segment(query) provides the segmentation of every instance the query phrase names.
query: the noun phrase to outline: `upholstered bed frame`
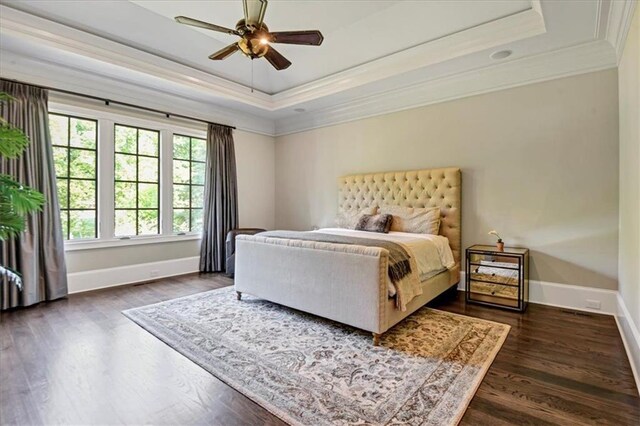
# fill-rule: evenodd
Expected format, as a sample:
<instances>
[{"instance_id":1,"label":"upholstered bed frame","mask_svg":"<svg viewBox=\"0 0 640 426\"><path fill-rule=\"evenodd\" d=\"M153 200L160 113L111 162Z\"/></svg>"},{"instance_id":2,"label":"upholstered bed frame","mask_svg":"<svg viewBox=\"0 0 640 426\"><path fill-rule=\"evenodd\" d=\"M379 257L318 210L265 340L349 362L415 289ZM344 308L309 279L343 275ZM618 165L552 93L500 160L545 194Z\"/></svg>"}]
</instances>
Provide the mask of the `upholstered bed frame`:
<instances>
[{"instance_id":1,"label":"upholstered bed frame","mask_svg":"<svg viewBox=\"0 0 640 426\"><path fill-rule=\"evenodd\" d=\"M458 284L460 277L461 243L461 175L458 167L422 170L352 175L339 178L339 210L344 211L372 206L393 205L412 207L440 207L442 219L439 233L448 238L456 263L454 267L423 282L423 294L413 299L404 311L397 309L393 300L389 299L387 293L388 252L382 248L271 238L258 235L239 235L236 240L236 264L235 287L239 297L244 292L284 305L372 332L376 345L380 335L447 289Z\"/></svg>"}]
</instances>

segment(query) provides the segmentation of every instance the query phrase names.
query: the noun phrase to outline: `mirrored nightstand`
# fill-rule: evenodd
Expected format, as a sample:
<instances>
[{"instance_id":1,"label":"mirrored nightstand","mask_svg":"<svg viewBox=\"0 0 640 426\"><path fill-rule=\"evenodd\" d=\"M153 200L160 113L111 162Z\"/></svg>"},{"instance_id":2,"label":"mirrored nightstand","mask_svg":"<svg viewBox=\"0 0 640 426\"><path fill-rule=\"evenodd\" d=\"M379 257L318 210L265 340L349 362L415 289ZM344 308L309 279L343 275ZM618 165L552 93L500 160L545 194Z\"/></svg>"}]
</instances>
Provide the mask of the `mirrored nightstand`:
<instances>
[{"instance_id":1,"label":"mirrored nightstand","mask_svg":"<svg viewBox=\"0 0 640 426\"><path fill-rule=\"evenodd\" d=\"M504 251L498 251L495 246L483 245L475 245L466 249L466 279L465 298L467 302L523 312L527 306L529 298L529 281L528 277L529 265L529 250L524 248L505 247Z\"/></svg>"}]
</instances>

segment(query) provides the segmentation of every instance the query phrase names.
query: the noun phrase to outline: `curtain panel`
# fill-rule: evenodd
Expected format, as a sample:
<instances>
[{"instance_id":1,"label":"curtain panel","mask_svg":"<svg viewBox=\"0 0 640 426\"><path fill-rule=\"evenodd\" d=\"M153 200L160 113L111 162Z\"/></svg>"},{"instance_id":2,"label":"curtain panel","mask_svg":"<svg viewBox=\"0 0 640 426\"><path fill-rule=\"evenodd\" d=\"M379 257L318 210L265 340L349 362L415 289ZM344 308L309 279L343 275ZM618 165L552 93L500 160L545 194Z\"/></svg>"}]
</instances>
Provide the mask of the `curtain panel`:
<instances>
[{"instance_id":1,"label":"curtain panel","mask_svg":"<svg viewBox=\"0 0 640 426\"><path fill-rule=\"evenodd\" d=\"M64 256L64 243L62 233L52 149L48 119L48 91L39 88L0 79L0 92L6 93L15 99L0 104L0 114L5 121L23 131L30 140L28 147L18 159L0 158L0 173L12 176L16 180L39 191L44 194L45 202L42 211L28 216L25 231L19 237L0 242L0 263L22 274L24 287L22 291L8 282L2 282L0 306L4 309L30 305L67 296L67 274Z\"/></svg>"},{"instance_id":2,"label":"curtain panel","mask_svg":"<svg viewBox=\"0 0 640 426\"><path fill-rule=\"evenodd\" d=\"M209 124L208 128L203 221L203 230L199 268L201 272L224 272L226 255L225 250L225 241L227 233L231 230L237 228L238 222L237 179L234 143L232 129L224 126Z\"/></svg>"}]
</instances>

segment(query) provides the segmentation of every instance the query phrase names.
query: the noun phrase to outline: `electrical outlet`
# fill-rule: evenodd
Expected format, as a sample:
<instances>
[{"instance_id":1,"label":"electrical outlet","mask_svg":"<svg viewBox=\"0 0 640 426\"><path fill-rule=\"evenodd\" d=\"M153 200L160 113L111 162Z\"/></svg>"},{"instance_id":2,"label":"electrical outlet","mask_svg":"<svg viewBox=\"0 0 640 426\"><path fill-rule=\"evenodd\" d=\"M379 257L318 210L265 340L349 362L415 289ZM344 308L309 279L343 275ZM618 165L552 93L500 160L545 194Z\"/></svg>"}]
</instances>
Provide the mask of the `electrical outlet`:
<instances>
[{"instance_id":1,"label":"electrical outlet","mask_svg":"<svg viewBox=\"0 0 640 426\"><path fill-rule=\"evenodd\" d=\"M601 308L601 302L597 300L593 300L587 299L586 302L586 307L588 308L600 310Z\"/></svg>"},{"instance_id":2,"label":"electrical outlet","mask_svg":"<svg viewBox=\"0 0 640 426\"><path fill-rule=\"evenodd\" d=\"M159 270L155 269L157 270L151 270L150 273L150 277L153 278L158 277L159 275Z\"/></svg>"}]
</instances>

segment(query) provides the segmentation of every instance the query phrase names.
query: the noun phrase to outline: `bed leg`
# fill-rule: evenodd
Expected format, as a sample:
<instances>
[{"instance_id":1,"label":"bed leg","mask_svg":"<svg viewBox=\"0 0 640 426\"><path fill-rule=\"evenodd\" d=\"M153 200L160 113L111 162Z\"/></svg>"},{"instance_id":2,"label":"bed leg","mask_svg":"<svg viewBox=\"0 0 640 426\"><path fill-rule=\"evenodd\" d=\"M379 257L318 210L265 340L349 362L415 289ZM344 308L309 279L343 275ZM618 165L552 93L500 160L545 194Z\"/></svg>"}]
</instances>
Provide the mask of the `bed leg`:
<instances>
[{"instance_id":1,"label":"bed leg","mask_svg":"<svg viewBox=\"0 0 640 426\"><path fill-rule=\"evenodd\" d=\"M241 300L242 296L242 292L238 291L236 291L236 294L237 300Z\"/></svg>"},{"instance_id":2,"label":"bed leg","mask_svg":"<svg viewBox=\"0 0 640 426\"><path fill-rule=\"evenodd\" d=\"M372 332L373 340L373 346L379 346L381 334L373 333Z\"/></svg>"}]
</instances>

